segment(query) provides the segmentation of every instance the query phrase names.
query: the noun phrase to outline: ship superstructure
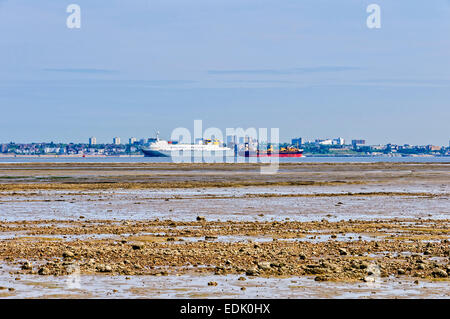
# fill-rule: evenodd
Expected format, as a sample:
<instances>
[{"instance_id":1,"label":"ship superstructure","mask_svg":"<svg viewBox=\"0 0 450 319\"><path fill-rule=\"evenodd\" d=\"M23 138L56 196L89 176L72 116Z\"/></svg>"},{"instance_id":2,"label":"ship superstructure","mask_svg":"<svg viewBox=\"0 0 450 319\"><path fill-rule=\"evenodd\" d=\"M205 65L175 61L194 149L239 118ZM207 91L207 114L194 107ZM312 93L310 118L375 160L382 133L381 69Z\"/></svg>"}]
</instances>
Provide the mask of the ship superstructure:
<instances>
[{"instance_id":1,"label":"ship superstructure","mask_svg":"<svg viewBox=\"0 0 450 319\"><path fill-rule=\"evenodd\" d=\"M160 140L158 132L156 138L153 142L152 142L146 147L140 148L146 157L160 157L183 156L190 156L198 154L202 155L204 152L208 152L208 155L214 156L216 153L222 155L226 152L230 152L233 150L224 146L219 140L215 139L204 139L200 141L196 144L181 144L177 143L169 142L165 140Z\"/></svg>"}]
</instances>

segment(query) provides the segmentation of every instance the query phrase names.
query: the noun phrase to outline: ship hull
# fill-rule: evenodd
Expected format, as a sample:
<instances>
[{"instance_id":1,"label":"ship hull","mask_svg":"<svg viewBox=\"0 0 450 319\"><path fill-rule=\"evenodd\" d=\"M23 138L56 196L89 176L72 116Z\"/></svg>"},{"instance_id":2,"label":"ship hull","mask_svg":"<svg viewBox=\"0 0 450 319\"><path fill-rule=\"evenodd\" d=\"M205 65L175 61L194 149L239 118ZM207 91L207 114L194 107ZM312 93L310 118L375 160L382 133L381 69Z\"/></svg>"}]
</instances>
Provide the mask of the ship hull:
<instances>
[{"instance_id":1,"label":"ship hull","mask_svg":"<svg viewBox=\"0 0 450 319\"><path fill-rule=\"evenodd\" d=\"M145 149L141 149L144 154L145 157L174 157L172 156L179 157L200 157L205 156L209 157L222 156L227 153L225 152L229 152L232 150L223 151L225 150L215 151L210 151L206 150L202 151L196 150L175 150L171 151L165 150L157 150Z\"/></svg>"},{"instance_id":2,"label":"ship hull","mask_svg":"<svg viewBox=\"0 0 450 319\"><path fill-rule=\"evenodd\" d=\"M160 151L154 150L142 149L142 153L143 152L145 157L169 157L171 156L170 152Z\"/></svg>"},{"instance_id":3,"label":"ship hull","mask_svg":"<svg viewBox=\"0 0 450 319\"><path fill-rule=\"evenodd\" d=\"M279 157L283 158L287 157L296 158L303 157L303 153L300 152L296 153L265 153L247 152L240 152L239 155L245 157Z\"/></svg>"}]
</instances>

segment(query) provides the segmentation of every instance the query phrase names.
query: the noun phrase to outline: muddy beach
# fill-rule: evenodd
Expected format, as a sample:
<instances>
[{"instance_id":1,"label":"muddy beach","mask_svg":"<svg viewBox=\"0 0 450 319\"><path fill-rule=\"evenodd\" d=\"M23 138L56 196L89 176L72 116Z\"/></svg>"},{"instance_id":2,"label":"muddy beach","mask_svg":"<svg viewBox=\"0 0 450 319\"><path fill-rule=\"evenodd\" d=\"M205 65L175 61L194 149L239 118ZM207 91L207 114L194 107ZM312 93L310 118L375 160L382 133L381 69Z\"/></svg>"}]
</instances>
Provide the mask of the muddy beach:
<instances>
[{"instance_id":1,"label":"muddy beach","mask_svg":"<svg viewBox=\"0 0 450 319\"><path fill-rule=\"evenodd\" d=\"M9 298L26 297L38 298L67 297L135 297L144 298L167 297L196 297L327 298L334 297L367 298L450 297L450 204L450 163L300 163L281 163L277 175L261 175L259 164L77 163L41 163L11 164L1 163L0 168L0 296Z\"/></svg>"}]
</instances>

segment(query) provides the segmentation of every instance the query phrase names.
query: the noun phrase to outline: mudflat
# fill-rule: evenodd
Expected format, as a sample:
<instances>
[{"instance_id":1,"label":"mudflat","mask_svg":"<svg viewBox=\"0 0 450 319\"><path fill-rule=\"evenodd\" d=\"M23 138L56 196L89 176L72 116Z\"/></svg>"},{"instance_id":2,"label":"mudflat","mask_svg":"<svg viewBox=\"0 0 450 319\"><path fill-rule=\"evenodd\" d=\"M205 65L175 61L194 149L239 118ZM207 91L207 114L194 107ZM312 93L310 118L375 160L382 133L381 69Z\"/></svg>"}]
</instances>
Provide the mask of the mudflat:
<instances>
[{"instance_id":1,"label":"mudflat","mask_svg":"<svg viewBox=\"0 0 450 319\"><path fill-rule=\"evenodd\" d=\"M0 296L7 297L175 297L340 297L449 297L450 255L450 207L449 203L450 163L280 163L279 171L272 175L260 174L260 164L89 163L37 163L11 164L1 163L0 168ZM83 284L73 287L70 280L78 280ZM145 281L149 289L142 289L140 280ZM402 290L397 285L410 285Z\"/></svg>"},{"instance_id":2,"label":"mudflat","mask_svg":"<svg viewBox=\"0 0 450 319\"><path fill-rule=\"evenodd\" d=\"M377 182L388 183L392 182L397 184L414 183L425 181L431 184L448 183L450 163L291 163L280 163L276 174L269 175L261 174L261 167L268 166L264 164L241 163L237 164L213 163L209 164L201 163L82 163L0 163L0 190L55 189L103 189L126 188L133 189L156 188L228 187L259 186L286 186L364 184Z\"/></svg>"}]
</instances>

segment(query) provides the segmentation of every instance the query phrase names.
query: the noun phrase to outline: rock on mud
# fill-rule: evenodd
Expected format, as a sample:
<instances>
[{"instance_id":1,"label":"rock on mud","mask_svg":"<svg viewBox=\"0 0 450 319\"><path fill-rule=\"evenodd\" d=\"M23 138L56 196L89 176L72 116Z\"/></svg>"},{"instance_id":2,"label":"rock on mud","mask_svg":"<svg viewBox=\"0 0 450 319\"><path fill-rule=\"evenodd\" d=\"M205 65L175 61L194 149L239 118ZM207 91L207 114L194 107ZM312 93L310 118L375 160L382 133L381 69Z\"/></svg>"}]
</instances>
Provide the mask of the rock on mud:
<instances>
[{"instance_id":1,"label":"rock on mud","mask_svg":"<svg viewBox=\"0 0 450 319\"><path fill-rule=\"evenodd\" d=\"M258 264L258 268L262 269L263 270L270 270L271 268L271 263L269 262L261 262L259 263Z\"/></svg>"},{"instance_id":2,"label":"rock on mud","mask_svg":"<svg viewBox=\"0 0 450 319\"><path fill-rule=\"evenodd\" d=\"M433 277L438 278L444 278L448 277L448 275L446 271L445 271L441 269L437 268L435 269L434 269L432 273Z\"/></svg>"},{"instance_id":3,"label":"rock on mud","mask_svg":"<svg viewBox=\"0 0 450 319\"><path fill-rule=\"evenodd\" d=\"M73 253L70 251L65 251L62 256L64 257L62 258L70 258L74 257L74 253Z\"/></svg>"},{"instance_id":4,"label":"rock on mud","mask_svg":"<svg viewBox=\"0 0 450 319\"><path fill-rule=\"evenodd\" d=\"M23 263L21 267L22 270L32 270L32 264L28 261L27 261Z\"/></svg>"},{"instance_id":5,"label":"rock on mud","mask_svg":"<svg viewBox=\"0 0 450 319\"><path fill-rule=\"evenodd\" d=\"M246 270L246 275L249 276L255 276L259 275L259 272L256 267L255 268L251 268Z\"/></svg>"},{"instance_id":6,"label":"rock on mud","mask_svg":"<svg viewBox=\"0 0 450 319\"><path fill-rule=\"evenodd\" d=\"M50 270L48 268L44 267L43 267L39 269L38 272L39 275L48 275L50 274Z\"/></svg>"},{"instance_id":7,"label":"rock on mud","mask_svg":"<svg viewBox=\"0 0 450 319\"><path fill-rule=\"evenodd\" d=\"M329 281L330 279L329 277L325 276L317 276L313 279L316 281Z\"/></svg>"},{"instance_id":8,"label":"rock on mud","mask_svg":"<svg viewBox=\"0 0 450 319\"><path fill-rule=\"evenodd\" d=\"M400 268L400 269L397 270L397 272L399 275L403 275L407 272L405 270Z\"/></svg>"},{"instance_id":9,"label":"rock on mud","mask_svg":"<svg viewBox=\"0 0 450 319\"><path fill-rule=\"evenodd\" d=\"M112 272L112 267L108 265L105 265L101 264L96 267L97 271L104 273L111 272Z\"/></svg>"}]
</instances>

